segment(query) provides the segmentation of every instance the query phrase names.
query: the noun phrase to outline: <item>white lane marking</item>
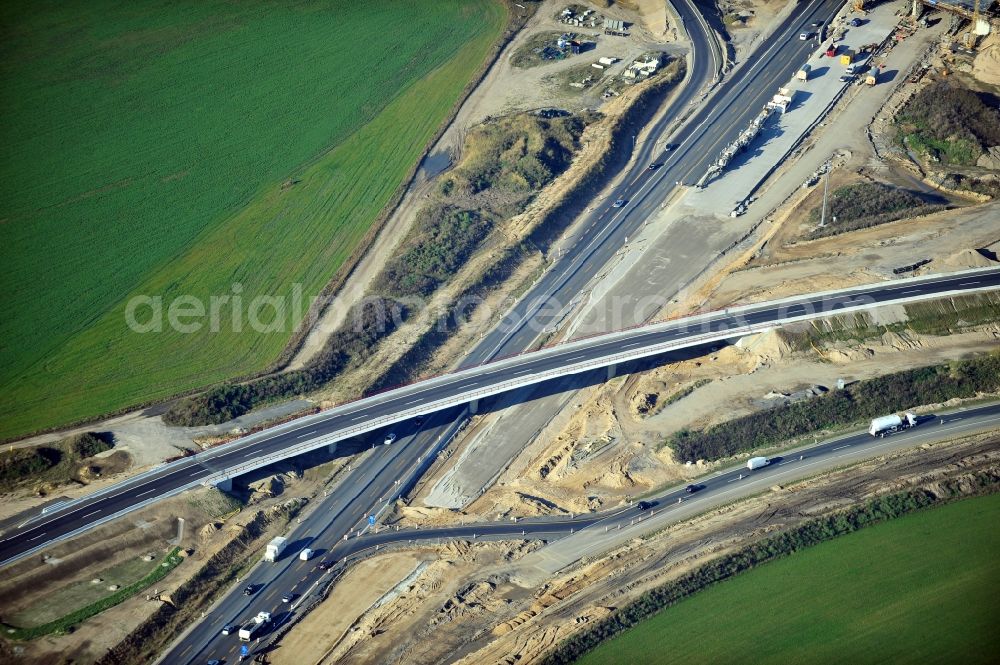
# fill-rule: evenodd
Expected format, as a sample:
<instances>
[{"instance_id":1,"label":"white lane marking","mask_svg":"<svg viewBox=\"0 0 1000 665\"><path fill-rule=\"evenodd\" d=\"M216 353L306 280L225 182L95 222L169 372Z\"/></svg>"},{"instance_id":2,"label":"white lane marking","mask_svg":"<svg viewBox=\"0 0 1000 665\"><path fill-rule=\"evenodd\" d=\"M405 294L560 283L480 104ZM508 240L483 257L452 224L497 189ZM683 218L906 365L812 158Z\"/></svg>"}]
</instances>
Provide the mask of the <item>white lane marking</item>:
<instances>
[{"instance_id":1,"label":"white lane marking","mask_svg":"<svg viewBox=\"0 0 1000 665\"><path fill-rule=\"evenodd\" d=\"M968 286L975 285L981 283L980 281L970 281L972 282L968 282L960 283L959 286Z\"/></svg>"},{"instance_id":2,"label":"white lane marking","mask_svg":"<svg viewBox=\"0 0 1000 665\"><path fill-rule=\"evenodd\" d=\"M909 294L918 293L922 292L922 289L912 289L910 290L901 292L901 295L905 295Z\"/></svg>"},{"instance_id":3,"label":"white lane marking","mask_svg":"<svg viewBox=\"0 0 1000 665\"><path fill-rule=\"evenodd\" d=\"M82 516L82 518L86 518L90 516L94 515L102 511L99 509L94 511L93 511Z\"/></svg>"},{"instance_id":4,"label":"white lane marking","mask_svg":"<svg viewBox=\"0 0 1000 665\"><path fill-rule=\"evenodd\" d=\"M194 472L190 474L189 473L189 477L193 477L202 473L202 471L203 470L199 469Z\"/></svg>"},{"instance_id":5,"label":"white lane marking","mask_svg":"<svg viewBox=\"0 0 1000 665\"><path fill-rule=\"evenodd\" d=\"M738 478L734 478L726 482L729 483L735 482L737 481L741 479L742 478L736 477Z\"/></svg>"},{"instance_id":6,"label":"white lane marking","mask_svg":"<svg viewBox=\"0 0 1000 665\"><path fill-rule=\"evenodd\" d=\"M578 356L571 358L567 359L567 362L572 362L586 358L585 354L580 356Z\"/></svg>"},{"instance_id":7,"label":"white lane marking","mask_svg":"<svg viewBox=\"0 0 1000 665\"><path fill-rule=\"evenodd\" d=\"M535 370L529 369L525 369L527 370L522 370L513 374L513 376L517 376L533 372Z\"/></svg>"},{"instance_id":8,"label":"white lane marking","mask_svg":"<svg viewBox=\"0 0 1000 665\"><path fill-rule=\"evenodd\" d=\"M299 439L304 438L312 435L316 433L316 429L307 433L300 435L295 438Z\"/></svg>"},{"instance_id":9,"label":"white lane marking","mask_svg":"<svg viewBox=\"0 0 1000 665\"><path fill-rule=\"evenodd\" d=\"M419 399L412 400L405 403L404 405L416 404L417 403L423 401L423 399L421 398L417 398Z\"/></svg>"},{"instance_id":10,"label":"white lane marking","mask_svg":"<svg viewBox=\"0 0 1000 665\"><path fill-rule=\"evenodd\" d=\"M29 538L29 542L36 540L46 535L44 532L30 539Z\"/></svg>"},{"instance_id":11,"label":"white lane marking","mask_svg":"<svg viewBox=\"0 0 1000 665\"><path fill-rule=\"evenodd\" d=\"M136 498L152 493L158 490L157 489L156 487L145 492L136 495Z\"/></svg>"},{"instance_id":12,"label":"white lane marking","mask_svg":"<svg viewBox=\"0 0 1000 665\"><path fill-rule=\"evenodd\" d=\"M624 345L623 344L621 348L629 348L633 347L638 346L642 343L640 342L634 342L636 343L632 343Z\"/></svg>"},{"instance_id":13,"label":"white lane marking","mask_svg":"<svg viewBox=\"0 0 1000 665\"><path fill-rule=\"evenodd\" d=\"M839 447L832 448L832 451L835 451L850 447L850 444L846 444L848 445L839 446Z\"/></svg>"},{"instance_id":14,"label":"white lane marking","mask_svg":"<svg viewBox=\"0 0 1000 665\"><path fill-rule=\"evenodd\" d=\"M258 455L259 454L255 451L251 451L251 452L243 456L245 458Z\"/></svg>"},{"instance_id":15,"label":"white lane marking","mask_svg":"<svg viewBox=\"0 0 1000 665\"><path fill-rule=\"evenodd\" d=\"M360 420L366 417L363 413L362 415L355 416L354 418L351 418L349 422L354 422L358 420Z\"/></svg>"}]
</instances>

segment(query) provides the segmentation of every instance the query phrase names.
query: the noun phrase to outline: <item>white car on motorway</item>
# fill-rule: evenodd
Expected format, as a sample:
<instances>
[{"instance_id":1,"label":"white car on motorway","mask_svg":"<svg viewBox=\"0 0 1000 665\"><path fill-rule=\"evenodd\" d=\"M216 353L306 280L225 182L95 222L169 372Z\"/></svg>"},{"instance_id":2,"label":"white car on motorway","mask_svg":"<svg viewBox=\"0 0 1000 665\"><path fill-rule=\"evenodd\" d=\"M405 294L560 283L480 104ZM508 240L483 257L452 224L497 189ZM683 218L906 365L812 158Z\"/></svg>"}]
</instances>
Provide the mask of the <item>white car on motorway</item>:
<instances>
[{"instance_id":1,"label":"white car on motorway","mask_svg":"<svg viewBox=\"0 0 1000 665\"><path fill-rule=\"evenodd\" d=\"M390 445L395 441L397 437L395 433L389 432L385 437L383 441L384 445Z\"/></svg>"}]
</instances>

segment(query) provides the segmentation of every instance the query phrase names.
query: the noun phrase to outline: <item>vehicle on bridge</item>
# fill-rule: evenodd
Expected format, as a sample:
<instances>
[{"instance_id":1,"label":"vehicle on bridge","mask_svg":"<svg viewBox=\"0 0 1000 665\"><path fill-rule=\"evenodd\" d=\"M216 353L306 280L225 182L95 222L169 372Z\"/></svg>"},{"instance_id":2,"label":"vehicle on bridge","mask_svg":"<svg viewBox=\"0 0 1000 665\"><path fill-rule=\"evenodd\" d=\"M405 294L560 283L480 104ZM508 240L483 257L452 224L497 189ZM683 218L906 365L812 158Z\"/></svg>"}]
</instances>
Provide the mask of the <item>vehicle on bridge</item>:
<instances>
[{"instance_id":1,"label":"vehicle on bridge","mask_svg":"<svg viewBox=\"0 0 1000 665\"><path fill-rule=\"evenodd\" d=\"M876 418L872 420L869 429L869 434L875 437L883 437L889 434L907 429L917 424L917 416L908 412L901 415L895 414Z\"/></svg>"}]
</instances>

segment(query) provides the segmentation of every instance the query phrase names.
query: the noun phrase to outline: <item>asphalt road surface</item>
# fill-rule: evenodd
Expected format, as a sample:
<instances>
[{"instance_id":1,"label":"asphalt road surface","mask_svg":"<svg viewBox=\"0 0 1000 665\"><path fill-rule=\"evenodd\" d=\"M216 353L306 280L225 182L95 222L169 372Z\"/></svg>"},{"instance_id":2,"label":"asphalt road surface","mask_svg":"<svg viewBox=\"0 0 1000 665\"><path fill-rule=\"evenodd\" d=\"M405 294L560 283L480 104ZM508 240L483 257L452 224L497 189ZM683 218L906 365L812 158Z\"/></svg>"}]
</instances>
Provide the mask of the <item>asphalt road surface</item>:
<instances>
[{"instance_id":1,"label":"asphalt road surface","mask_svg":"<svg viewBox=\"0 0 1000 665\"><path fill-rule=\"evenodd\" d=\"M570 251L552 266L530 293L515 306L502 325L490 332L465 360L462 367L478 365L489 359L527 349L551 315L544 302L568 302L618 249L630 231L638 226L672 190L672 178L711 159L711 149L726 132L737 130L742 118L749 120L757 111L743 102L756 91L768 98L772 79L790 76L809 44L796 39L801 25L816 20L829 21L839 3L816 0L800 3L791 14L730 78L726 79L709 103L698 110L673 139L679 143L657 171L648 171L647 163L660 157L651 153L657 142L651 139L642 145L621 194L630 201L625 208L600 210ZM277 433L270 438L220 454L212 453L166 468L161 472L122 483L114 493L107 493L72 504L5 534L0 542L0 565L141 504L154 500L166 491L191 484L224 468L289 446L308 436L319 437L344 425L343 418L330 418L311 429ZM676 4L691 39L694 63L691 70L692 79L672 106L682 110L714 75L721 63L713 61L716 50L701 18L688 1ZM434 444L433 435L418 434L408 447L429 451ZM654 137L666 127L677 113L667 113L650 134ZM364 414L352 414L348 418L360 421Z\"/></svg>"},{"instance_id":2,"label":"asphalt road surface","mask_svg":"<svg viewBox=\"0 0 1000 665\"><path fill-rule=\"evenodd\" d=\"M748 325L767 325L812 312L830 314L863 303L875 304L947 292L1000 287L1000 269L896 283L890 282L852 289L849 294L812 295L778 304L764 303L740 310L736 315L725 311L706 317L697 317L697 326L684 319L668 324L596 337L490 363L407 386L375 397L354 402L327 413L312 416L238 444L211 450L123 483L8 533L0 543L0 557L7 562L73 532L212 476L220 469L231 468L272 455L286 454L289 448L366 423L374 423L438 409L431 405L467 399L477 391L496 393L499 386L520 387L548 375L554 378L589 369L623 353L640 354L646 348L698 338L707 333L735 332ZM436 425L425 433L416 428L415 436L384 446L377 446L379 450L337 498L345 503L324 512L328 515L355 517L386 495L383 488L390 479L393 483L428 457L435 443L443 438L441 432L455 426L455 422ZM393 425L401 434L409 434L415 429L412 421ZM372 491L367 476L382 478ZM431 422L440 423L440 414Z\"/></svg>"},{"instance_id":3,"label":"asphalt road surface","mask_svg":"<svg viewBox=\"0 0 1000 665\"><path fill-rule=\"evenodd\" d=\"M681 486L643 500L653 505L641 508L639 502L603 512L586 514L575 518L536 518L510 522L491 522L441 528L389 530L344 541L335 536L337 529L325 525L324 518L314 515L293 531L293 543L279 562L258 566L197 625L167 652L161 662L183 664L204 662L213 658L235 663L242 643L235 633L225 637L221 633L223 626L245 624L261 610L270 611L275 620L254 649L265 649L270 635L294 614L327 577L335 573L344 557L352 559L392 545L452 540L523 538L553 541L573 535L580 539L590 531L598 535L624 528L629 539L640 535L629 527L643 528L643 521L683 508L688 515L759 492L770 485L787 482L895 449L912 447L927 441L951 438L1000 426L1000 403L923 417L914 428L878 439L864 432L841 437L772 458L770 465L750 472L742 465L721 471L696 482L697 491L689 493ZM296 556L306 546L320 552L311 561L300 561ZM242 589L249 583L256 589L252 596L243 596ZM281 602L283 594L294 593L291 603ZM335 566L327 572L319 567L323 561Z\"/></svg>"}]
</instances>

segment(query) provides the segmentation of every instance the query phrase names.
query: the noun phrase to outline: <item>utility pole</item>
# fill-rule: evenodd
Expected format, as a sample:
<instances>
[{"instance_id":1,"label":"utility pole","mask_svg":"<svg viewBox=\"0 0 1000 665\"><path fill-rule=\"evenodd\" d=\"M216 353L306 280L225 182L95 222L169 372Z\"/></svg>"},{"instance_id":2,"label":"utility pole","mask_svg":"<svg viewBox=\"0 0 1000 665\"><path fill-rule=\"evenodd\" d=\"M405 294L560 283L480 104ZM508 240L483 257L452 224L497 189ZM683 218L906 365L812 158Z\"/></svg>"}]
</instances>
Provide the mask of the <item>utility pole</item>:
<instances>
[{"instance_id":1,"label":"utility pole","mask_svg":"<svg viewBox=\"0 0 1000 665\"><path fill-rule=\"evenodd\" d=\"M819 226L821 228L825 226L826 213L827 209L829 176L830 175L831 165L829 161L826 164L826 172L824 180L824 185L823 198L821 212L821 220Z\"/></svg>"}]
</instances>

